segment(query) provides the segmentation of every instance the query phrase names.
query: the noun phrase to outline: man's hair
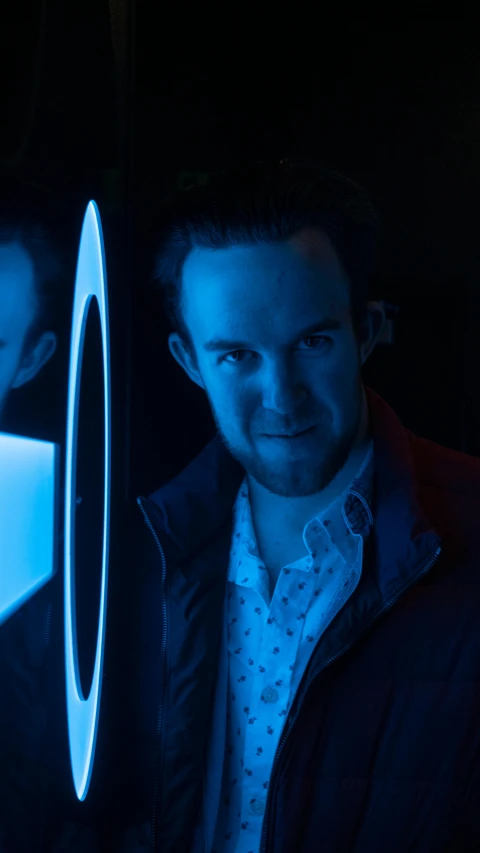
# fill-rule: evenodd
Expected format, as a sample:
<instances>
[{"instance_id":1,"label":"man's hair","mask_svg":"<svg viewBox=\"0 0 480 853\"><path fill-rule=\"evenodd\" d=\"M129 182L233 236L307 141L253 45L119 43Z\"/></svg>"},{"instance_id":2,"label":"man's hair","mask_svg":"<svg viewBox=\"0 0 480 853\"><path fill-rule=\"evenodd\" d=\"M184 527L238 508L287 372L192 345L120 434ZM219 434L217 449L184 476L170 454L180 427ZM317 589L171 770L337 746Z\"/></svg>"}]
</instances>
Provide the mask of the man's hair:
<instances>
[{"instance_id":1,"label":"man's hair","mask_svg":"<svg viewBox=\"0 0 480 853\"><path fill-rule=\"evenodd\" d=\"M24 344L25 350L34 345L45 330L55 329L57 321L59 292L64 279L64 268L63 259L53 236L48 205L45 201L43 194L35 189L13 179L3 177L0 181L0 245L19 244L29 256L33 266L36 307L34 319L28 330Z\"/></svg>"},{"instance_id":2,"label":"man's hair","mask_svg":"<svg viewBox=\"0 0 480 853\"><path fill-rule=\"evenodd\" d=\"M179 334L188 351L195 359L195 348L184 318L184 302L182 292L182 269L188 254L194 248L221 249L237 246L249 246L264 242L284 242L306 227L316 227L328 235L349 281L352 324L359 343L365 338L365 324L370 285L375 271L377 249L381 228L380 218L366 191L351 179L315 161L285 159L274 163L264 162L214 175L206 185L195 186L177 194L166 206L161 216L161 235L156 257L153 278L162 293L164 310L172 329Z\"/></svg>"}]
</instances>

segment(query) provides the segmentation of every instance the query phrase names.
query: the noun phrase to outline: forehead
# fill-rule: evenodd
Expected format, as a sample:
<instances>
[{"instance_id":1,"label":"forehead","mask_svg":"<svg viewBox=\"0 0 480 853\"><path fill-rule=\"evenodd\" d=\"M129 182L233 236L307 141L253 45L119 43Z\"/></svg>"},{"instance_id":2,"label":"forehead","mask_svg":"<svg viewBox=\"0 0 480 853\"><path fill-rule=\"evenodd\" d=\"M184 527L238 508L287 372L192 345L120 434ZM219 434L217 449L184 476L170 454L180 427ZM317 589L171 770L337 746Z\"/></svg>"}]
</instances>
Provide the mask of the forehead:
<instances>
[{"instance_id":1,"label":"forehead","mask_svg":"<svg viewBox=\"0 0 480 853\"><path fill-rule=\"evenodd\" d=\"M263 310L274 303L279 307L292 304L309 308L316 303L320 306L327 303L330 310L335 302L339 307L349 303L348 281L334 249L326 235L312 229L305 229L286 242L278 243L261 243L251 246L237 246L215 250L196 248L188 256L184 265L182 282L187 304L198 310L220 310L229 307L252 311L256 309Z\"/></svg>"},{"instance_id":2,"label":"forehead","mask_svg":"<svg viewBox=\"0 0 480 853\"><path fill-rule=\"evenodd\" d=\"M5 298L7 293L11 294L16 292L16 298L27 295L27 292L33 283L33 265L29 256L20 244L16 243L12 243L4 245L0 244L0 289Z\"/></svg>"}]
</instances>

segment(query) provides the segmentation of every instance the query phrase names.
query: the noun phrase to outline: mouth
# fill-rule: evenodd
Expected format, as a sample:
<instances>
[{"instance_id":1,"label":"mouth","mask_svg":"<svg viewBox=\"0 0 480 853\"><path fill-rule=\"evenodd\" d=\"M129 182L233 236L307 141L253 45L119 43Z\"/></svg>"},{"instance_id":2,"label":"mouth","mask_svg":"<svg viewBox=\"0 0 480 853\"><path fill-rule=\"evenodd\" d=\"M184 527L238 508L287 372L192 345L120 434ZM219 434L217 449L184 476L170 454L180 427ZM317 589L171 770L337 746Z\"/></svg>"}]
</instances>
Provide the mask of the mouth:
<instances>
[{"instance_id":1,"label":"mouth","mask_svg":"<svg viewBox=\"0 0 480 853\"><path fill-rule=\"evenodd\" d=\"M296 439L301 438L311 432L316 428L314 426L307 429L297 433L280 435L271 434L267 434L266 438L267 437L274 439L278 439L283 440L292 441Z\"/></svg>"}]
</instances>

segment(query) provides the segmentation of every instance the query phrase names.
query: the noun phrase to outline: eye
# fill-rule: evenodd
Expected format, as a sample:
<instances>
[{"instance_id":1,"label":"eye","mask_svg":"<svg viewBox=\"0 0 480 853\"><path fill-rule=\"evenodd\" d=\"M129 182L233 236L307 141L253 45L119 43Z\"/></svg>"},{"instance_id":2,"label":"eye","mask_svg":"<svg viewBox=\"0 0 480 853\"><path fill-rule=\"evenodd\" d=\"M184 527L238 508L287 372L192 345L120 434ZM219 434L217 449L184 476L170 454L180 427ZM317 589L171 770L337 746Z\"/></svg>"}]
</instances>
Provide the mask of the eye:
<instances>
[{"instance_id":1,"label":"eye","mask_svg":"<svg viewBox=\"0 0 480 853\"><path fill-rule=\"evenodd\" d=\"M221 357L220 361L224 361L229 364L239 364L243 359L238 358L232 361L229 360L229 356L240 356L250 352L252 352L247 350L237 350L230 352ZM331 343L331 339L323 335L317 335L313 336L309 336L303 339L303 342L308 341L312 341L316 342L321 341L327 343ZM316 350L320 348L320 346L308 346L307 349L310 350Z\"/></svg>"},{"instance_id":2,"label":"eye","mask_svg":"<svg viewBox=\"0 0 480 853\"><path fill-rule=\"evenodd\" d=\"M305 341L320 341L329 342L332 340L331 339L323 335L317 335L315 336L309 336L303 339ZM308 347L308 349L311 349L312 347ZM315 349L318 347L313 347Z\"/></svg>"},{"instance_id":3,"label":"eye","mask_svg":"<svg viewBox=\"0 0 480 853\"><path fill-rule=\"evenodd\" d=\"M241 355L248 351L238 350L237 350L226 354L222 356L220 360L221 362L225 361L230 364L236 364L240 362L240 359L236 359L233 361L229 361L228 358L230 356L237 355Z\"/></svg>"}]
</instances>

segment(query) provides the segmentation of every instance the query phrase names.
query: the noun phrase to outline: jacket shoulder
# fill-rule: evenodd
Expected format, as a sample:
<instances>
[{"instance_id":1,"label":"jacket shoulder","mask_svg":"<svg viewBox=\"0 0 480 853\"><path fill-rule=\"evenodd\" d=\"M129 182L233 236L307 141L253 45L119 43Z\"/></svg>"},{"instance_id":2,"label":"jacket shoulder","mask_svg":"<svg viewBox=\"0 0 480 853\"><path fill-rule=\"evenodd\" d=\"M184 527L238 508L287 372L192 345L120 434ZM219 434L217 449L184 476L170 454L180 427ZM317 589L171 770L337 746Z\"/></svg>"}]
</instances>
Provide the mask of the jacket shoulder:
<instances>
[{"instance_id":1,"label":"jacket shoulder","mask_svg":"<svg viewBox=\"0 0 480 853\"><path fill-rule=\"evenodd\" d=\"M451 449L427 439L418 436L411 432L407 431L416 471L416 476L420 485L426 488L430 487L464 494L474 498L480 499L480 460L476 457L463 452Z\"/></svg>"}]
</instances>

